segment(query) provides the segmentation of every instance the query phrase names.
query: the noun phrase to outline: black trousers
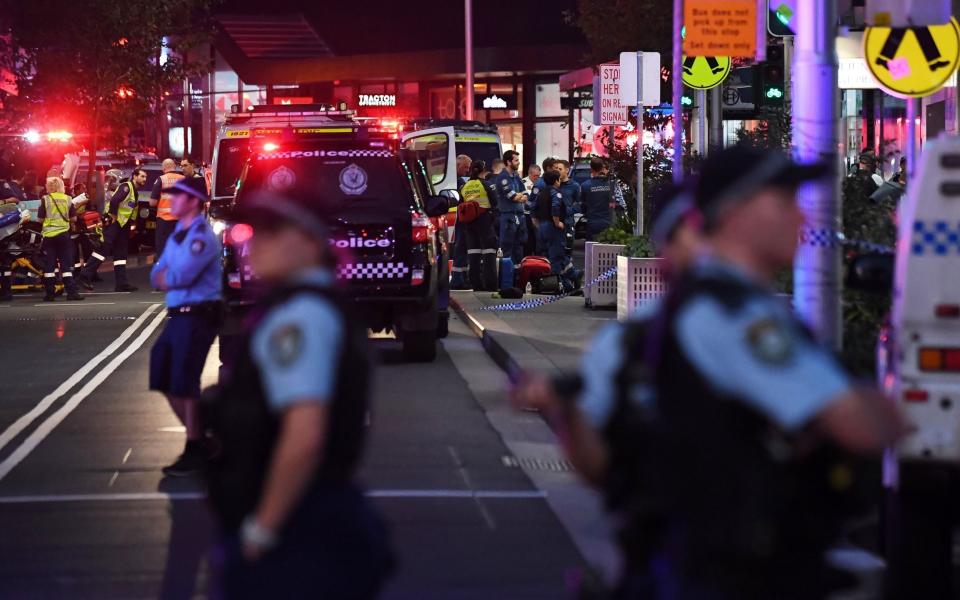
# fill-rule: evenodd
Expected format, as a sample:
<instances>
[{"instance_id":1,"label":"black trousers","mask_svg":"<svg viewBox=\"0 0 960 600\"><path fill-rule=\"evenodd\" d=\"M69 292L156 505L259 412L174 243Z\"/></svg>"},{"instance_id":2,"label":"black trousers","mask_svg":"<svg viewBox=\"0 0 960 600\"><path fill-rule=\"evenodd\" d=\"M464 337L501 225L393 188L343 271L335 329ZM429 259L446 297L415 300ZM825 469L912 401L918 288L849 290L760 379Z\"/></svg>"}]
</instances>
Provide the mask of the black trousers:
<instances>
[{"instance_id":1,"label":"black trousers","mask_svg":"<svg viewBox=\"0 0 960 600\"><path fill-rule=\"evenodd\" d=\"M157 259L161 256L167 240L172 233L173 233L178 222L177 220L166 220L157 218L156 223L155 238L155 242L154 246L155 250L155 255Z\"/></svg>"},{"instance_id":2,"label":"black trousers","mask_svg":"<svg viewBox=\"0 0 960 600\"><path fill-rule=\"evenodd\" d=\"M469 276L471 285L474 290L493 291L497 289L496 272L497 248L497 241L493 231L493 218L491 212L487 211L472 222L465 225L469 266Z\"/></svg>"},{"instance_id":3,"label":"black trousers","mask_svg":"<svg viewBox=\"0 0 960 600\"><path fill-rule=\"evenodd\" d=\"M46 296L53 296L55 292L56 271L59 262L60 274L69 295L76 295L77 287L73 276L74 254L74 243L68 231L57 236L44 238L42 246L44 253L44 270L43 279Z\"/></svg>"},{"instance_id":4,"label":"black trousers","mask_svg":"<svg viewBox=\"0 0 960 600\"><path fill-rule=\"evenodd\" d=\"M116 220L104 230L104 242L100 252L92 252L90 261L83 268L81 275L87 279L92 279L100 265L106 260L105 254L109 254L113 261L115 276L115 286L120 287L128 284L126 265L128 253L129 233L130 221L122 228Z\"/></svg>"}]
</instances>

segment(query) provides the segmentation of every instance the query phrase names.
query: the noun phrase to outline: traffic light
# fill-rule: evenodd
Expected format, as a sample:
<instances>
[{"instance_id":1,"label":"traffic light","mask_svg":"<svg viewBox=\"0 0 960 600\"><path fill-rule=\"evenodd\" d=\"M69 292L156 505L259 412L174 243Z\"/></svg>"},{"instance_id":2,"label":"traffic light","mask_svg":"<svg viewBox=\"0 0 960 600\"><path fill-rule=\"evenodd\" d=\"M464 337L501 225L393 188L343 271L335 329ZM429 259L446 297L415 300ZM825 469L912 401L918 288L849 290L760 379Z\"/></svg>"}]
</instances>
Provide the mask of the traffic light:
<instances>
[{"instance_id":1,"label":"traffic light","mask_svg":"<svg viewBox=\"0 0 960 600\"><path fill-rule=\"evenodd\" d=\"M761 105L769 107L783 107L785 95L785 80L783 46L767 46L767 60L759 65L760 74L759 79L760 84L759 95Z\"/></svg>"},{"instance_id":2,"label":"traffic light","mask_svg":"<svg viewBox=\"0 0 960 600\"><path fill-rule=\"evenodd\" d=\"M771 35L779 37L783 37L794 36L797 28L796 23L797 0L768 0L767 23L768 30Z\"/></svg>"},{"instance_id":3,"label":"traffic light","mask_svg":"<svg viewBox=\"0 0 960 600\"><path fill-rule=\"evenodd\" d=\"M681 106L684 108L692 108L694 103L693 95L689 92L683 92L681 99Z\"/></svg>"}]
</instances>

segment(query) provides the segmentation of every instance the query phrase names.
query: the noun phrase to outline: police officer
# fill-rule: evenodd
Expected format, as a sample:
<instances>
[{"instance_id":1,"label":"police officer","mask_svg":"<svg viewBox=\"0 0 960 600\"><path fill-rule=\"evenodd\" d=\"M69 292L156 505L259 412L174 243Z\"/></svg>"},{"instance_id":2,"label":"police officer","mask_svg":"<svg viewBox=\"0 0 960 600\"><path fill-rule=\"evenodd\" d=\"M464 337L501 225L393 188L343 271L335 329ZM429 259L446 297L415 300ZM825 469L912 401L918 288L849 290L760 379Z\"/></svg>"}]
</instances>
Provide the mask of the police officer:
<instances>
[{"instance_id":1,"label":"police officer","mask_svg":"<svg viewBox=\"0 0 960 600\"><path fill-rule=\"evenodd\" d=\"M519 265L523 257L523 247L527 236L524 212L524 206L527 198L521 176L518 172L520 161L519 152L508 150L503 154L504 170L496 177L499 195L498 209L500 214L499 233L500 248L504 258L510 257L515 265Z\"/></svg>"},{"instance_id":2,"label":"police officer","mask_svg":"<svg viewBox=\"0 0 960 600\"><path fill-rule=\"evenodd\" d=\"M649 446L654 467L651 480L666 510L668 547L660 554L657 575L660 598L822 598L838 577L826 564L824 553L839 536L843 508L855 504L857 476L848 453L876 454L903 434L903 424L894 406L877 391L858 387L827 351L818 345L788 308L768 291L775 273L792 262L803 217L794 199L798 184L827 174L825 167L796 165L781 154L736 147L713 153L704 164L695 191L696 207L711 248L710 256L693 267L673 286L638 355L625 357L628 365L643 357L643 367L653 374L655 416Z\"/></svg>"},{"instance_id":3,"label":"police officer","mask_svg":"<svg viewBox=\"0 0 960 600\"><path fill-rule=\"evenodd\" d=\"M458 219L454 228L453 250L450 288L454 290L470 290L468 272L469 267L468 244L465 229ZM469 178L472 160L469 156L462 154L457 156L456 163L458 188L462 188ZM457 206L451 206L448 212L447 219L455 219L457 214Z\"/></svg>"},{"instance_id":4,"label":"police officer","mask_svg":"<svg viewBox=\"0 0 960 600\"><path fill-rule=\"evenodd\" d=\"M171 476L185 476L197 473L205 465L206 451L199 407L200 379L207 355L219 328L221 286L220 243L201 213L203 204L207 200L204 183L200 180L189 181L181 179L163 191L170 196L172 214L177 218L177 225L163 253L151 271L151 283L157 289L165 291L169 320L151 351L150 372L150 389L162 392L186 430L186 442L184 450L174 463L163 468L163 474Z\"/></svg>"},{"instance_id":5,"label":"police officer","mask_svg":"<svg viewBox=\"0 0 960 600\"><path fill-rule=\"evenodd\" d=\"M556 168L560 175L560 179L561 185L560 189L563 199L566 211L565 226L565 247L569 257L572 250L574 239L574 215L581 212L581 186L570 178L570 162L562 159L556 162Z\"/></svg>"},{"instance_id":6,"label":"police officer","mask_svg":"<svg viewBox=\"0 0 960 600\"><path fill-rule=\"evenodd\" d=\"M537 256L547 256L548 252L548 244L543 238L541 234L540 220L537 216L535 207L539 205L538 198L542 190L546 189L546 183L542 175L533 182L530 197L528 201L528 207L531 213L533 224L535 228L535 247L534 251ZM541 173L545 174L550 171L554 170L557 160L551 157L548 157L543 160ZM548 196L550 192L545 192Z\"/></svg>"},{"instance_id":7,"label":"police officer","mask_svg":"<svg viewBox=\"0 0 960 600\"><path fill-rule=\"evenodd\" d=\"M176 172L176 164L173 159L167 158L161 163L162 173L155 182L150 198L150 206L156 208L155 252L158 257L162 254L167 239L175 229L177 220L172 211L170 194L162 191L171 188L179 179L184 179L186 175ZM192 172L192 165L187 159L188 169Z\"/></svg>"},{"instance_id":8,"label":"police officer","mask_svg":"<svg viewBox=\"0 0 960 600\"><path fill-rule=\"evenodd\" d=\"M649 453L647 447L651 417L650 404L652 393L649 372L632 365L630 370L624 369L624 357L643 344L647 328L659 309L659 303L647 303L624 323L614 323L602 329L583 356L579 376L552 381L537 373L526 373L513 391L512 401L518 408L539 410L557 432L565 453L585 480L602 492L606 508L612 515L617 526L617 538L622 554L622 572L613 599L655 598L650 561L663 544L664 513L649 485ZM653 229L657 240L657 247L674 277L687 269L702 250L703 243L690 216L692 201L686 188L672 185L656 194L662 198ZM577 402L570 401L579 393Z\"/></svg>"},{"instance_id":9,"label":"police officer","mask_svg":"<svg viewBox=\"0 0 960 600\"><path fill-rule=\"evenodd\" d=\"M469 202L476 202L480 214L469 223L465 223L465 230L468 248L470 284L475 291L493 291L497 290L496 269L496 239L493 233L492 204L491 199L497 197L497 188L487 177L488 173L485 161L472 161L470 172L470 178L461 189L461 206Z\"/></svg>"},{"instance_id":10,"label":"police officer","mask_svg":"<svg viewBox=\"0 0 960 600\"><path fill-rule=\"evenodd\" d=\"M371 370L365 327L351 316L349 303L336 292L323 204L315 199L252 195L239 218L254 228L249 254L252 268L269 288L248 322L241 354L224 377L222 387L211 406L212 426L223 452L210 463L208 489L223 536L217 582L225 598L374 598L389 574L393 563L386 528L354 481L365 440Z\"/></svg>"},{"instance_id":11,"label":"police officer","mask_svg":"<svg viewBox=\"0 0 960 600\"><path fill-rule=\"evenodd\" d=\"M43 301L52 303L55 299L55 285L58 269L67 291L67 300L78 301L85 299L78 293L73 274L74 246L70 236L71 225L76 221L76 213L70 196L64 193L65 189L63 180L59 177L49 177L46 181L47 194L42 199L38 216L42 223L43 248L45 259L43 278L45 293Z\"/></svg>"},{"instance_id":12,"label":"police officer","mask_svg":"<svg viewBox=\"0 0 960 600\"><path fill-rule=\"evenodd\" d=\"M556 170L546 171L542 179L546 185L537 196L533 213L537 219L539 234L547 246L547 253L551 268L551 273L557 275L564 292L574 289L575 283L575 276L572 263L566 255L565 240L567 209L561 190L560 173Z\"/></svg>"},{"instance_id":13,"label":"police officer","mask_svg":"<svg viewBox=\"0 0 960 600\"><path fill-rule=\"evenodd\" d=\"M133 171L130 181L120 184L104 211L104 241L101 252L93 252L90 260L83 268L78 278L81 285L89 290L93 289L92 281L100 264L106 260L104 253L109 254L113 260L115 279L115 291L122 292L137 291L136 287L129 284L127 277L126 268L130 226L134 223L137 207L137 191L145 185L147 176L143 169L138 168Z\"/></svg>"},{"instance_id":14,"label":"police officer","mask_svg":"<svg viewBox=\"0 0 960 600\"><path fill-rule=\"evenodd\" d=\"M581 185L581 195L584 214L587 220L587 240L591 241L601 232L612 225L615 206L609 177L604 175L605 165L602 159L594 157L590 160L591 177Z\"/></svg>"}]
</instances>

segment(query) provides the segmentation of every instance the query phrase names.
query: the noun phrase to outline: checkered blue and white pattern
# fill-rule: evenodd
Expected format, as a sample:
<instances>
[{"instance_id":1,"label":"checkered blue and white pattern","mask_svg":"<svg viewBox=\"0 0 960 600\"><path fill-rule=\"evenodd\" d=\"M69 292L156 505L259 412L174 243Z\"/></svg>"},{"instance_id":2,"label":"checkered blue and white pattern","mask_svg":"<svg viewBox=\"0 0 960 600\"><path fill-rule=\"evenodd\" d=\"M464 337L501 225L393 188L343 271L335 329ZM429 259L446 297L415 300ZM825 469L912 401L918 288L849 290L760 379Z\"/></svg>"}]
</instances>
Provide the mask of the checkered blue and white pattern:
<instances>
[{"instance_id":1,"label":"checkered blue and white pattern","mask_svg":"<svg viewBox=\"0 0 960 600\"><path fill-rule=\"evenodd\" d=\"M519 311L538 307L556 302L568 296L573 292L568 292L544 298L539 298L510 303L492 305L483 307L479 310L486 311ZM617 267L609 269L591 281L584 284L581 288L585 290L600 282L615 277L617 272Z\"/></svg>"},{"instance_id":2,"label":"checkered blue and white pattern","mask_svg":"<svg viewBox=\"0 0 960 600\"><path fill-rule=\"evenodd\" d=\"M816 247L851 247L870 252L885 254L894 254L894 249L888 246L863 240L848 239L842 232L829 229L818 229L804 228L800 234L800 241L802 244Z\"/></svg>"},{"instance_id":3,"label":"checkered blue and white pattern","mask_svg":"<svg viewBox=\"0 0 960 600\"><path fill-rule=\"evenodd\" d=\"M960 254L960 223L952 224L945 221L939 221L927 222L918 220L914 223L913 234L911 242L911 251L913 255L924 256L945 256L952 253Z\"/></svg>"},{"instance_id":4,"label":"checkered blue and white pattern","mask_svg":"<svg viewBox=\"0 0 960 600\"><path fill-rule=\"evenodd\" d=\"M391 279L395 280L402 279L410 273L410 268L402 262L379 262L377 263L369 262L363 263L345 263L338 266L337 275L339 279L355 280L364 279Z\"/></svg>"}]
</instances>

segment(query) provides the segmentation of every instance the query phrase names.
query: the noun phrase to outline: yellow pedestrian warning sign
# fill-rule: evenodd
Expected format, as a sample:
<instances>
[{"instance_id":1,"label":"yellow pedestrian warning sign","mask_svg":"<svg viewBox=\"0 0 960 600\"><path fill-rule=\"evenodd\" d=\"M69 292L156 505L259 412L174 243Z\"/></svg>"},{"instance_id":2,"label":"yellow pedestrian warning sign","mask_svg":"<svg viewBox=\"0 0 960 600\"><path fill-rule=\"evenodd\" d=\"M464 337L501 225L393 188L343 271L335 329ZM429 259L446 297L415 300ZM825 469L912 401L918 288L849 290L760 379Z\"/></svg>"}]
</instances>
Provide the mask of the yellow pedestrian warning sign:
<instances>
[{"instance_id":1,"label":"yellow pedestrian warning sign","mask_svg":"<svg viewBox=\"0 0 960 600\"><path fill-rule=\"evenodd\" d=\"M867 27L864 37L864 53L869 70L880 86L890 94L901 98L929 96L939 90L957 69L960 58L960 26L955 18L951 18L951 22L947 24L904 28Z\"/></svg>"},{"instance_id":2,"label":"yellow pedestrian warning sign","mask_svg":"<svg viewBox=\"0 0 960 600\"><path fill-rule=\"evenodd\" d=\"M731 58L726 56L684 56L682 81L688 87L703 90L710 89L717 86L725 80L731 70Z\"/></svg>"}]
</instances>

